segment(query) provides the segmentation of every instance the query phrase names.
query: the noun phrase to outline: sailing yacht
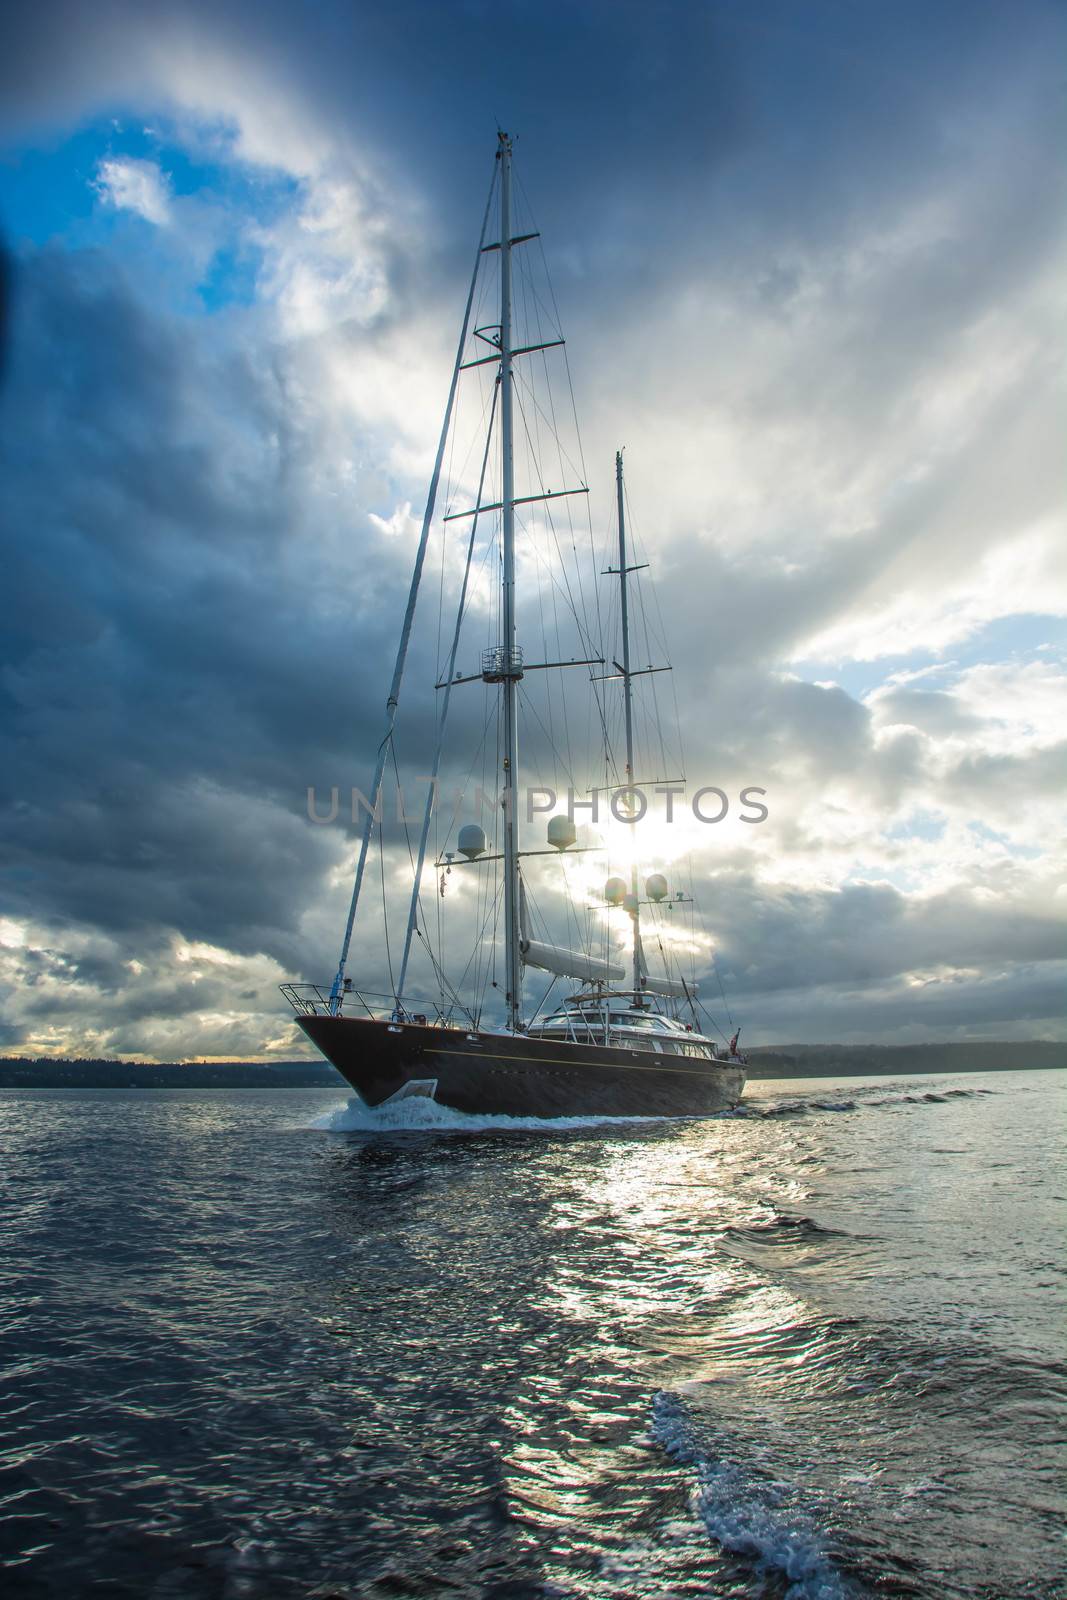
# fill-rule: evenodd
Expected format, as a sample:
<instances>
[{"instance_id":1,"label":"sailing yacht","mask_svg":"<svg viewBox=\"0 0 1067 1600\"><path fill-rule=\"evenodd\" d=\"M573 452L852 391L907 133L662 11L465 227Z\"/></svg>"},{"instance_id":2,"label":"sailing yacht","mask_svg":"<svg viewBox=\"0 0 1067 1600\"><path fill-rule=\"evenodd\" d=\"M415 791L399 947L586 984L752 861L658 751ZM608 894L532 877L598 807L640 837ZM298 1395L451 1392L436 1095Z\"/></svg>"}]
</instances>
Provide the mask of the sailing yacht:
<instances>
[{"instance_id":1,"label":"sailing yacht","mask_svg":"<svg viewBox=\"0 0 1067 1600\"><path fill-rule=\"evenodd\" d=\"M523 847L518 824L520 685L529 672L605 666L599 654L552 662L528 662L517 638L516 508L585 492L585 487L515 494L515 364L518 359L563 343L515 332L513 311L513 256L538 234L512 232L512 140L500 132L492 179L408 598L337 972L330 987L293 982L281 985L301 1029L368 1105L377 1107L421 1095L462 1113L533 1117L702 1115L732 1107L743 1093L747 1067L734 1038L723 1048L701 1026L696 982L680 974L650 975L642 937L642 916L681 899L659 872L646 878L643 897L635 858L628 879L613 876L604 887L605 906L625 912L630 931L628 962L532 937L522 862L530 856L577 853L573 814L550 819L546 850ZM390 995L372 996L355 985L347 969L378 803L390 758L407 654L459 379L467 367L493 368L491 411L475 508L443 520L499 515L499 586L493 609L498 640L482 651L480 673L465 677L455 671L476 535L471 533L450 655L440 683L437 750L418 850L402 959ZM503 1014L489 1022L449 987L446 1004L419 1002L406 993L412 945L425 940L420 897L452 688L478 680L497 692L496 778L500 785L497 850L478 825L458 829L455 849L434 863L438 869L499 867ZM637 568L628 552L622 452L615 460L618 527L617 569L621 654L607 674L586 673L594 689L611 680L622 684L625 766L620 788L629 795L635 786L634 679L653 669L631 665L630 586ZM481 265L489 255L499 259L499 320L472 332L492 353L466 360ZM553 1008L528 1010L524 995L530 968L578 984ZM495 420L499 449L499 499L482 504ZM493 216L499 220L499 238L486 240ZM440 952L433 965L442 985L446 984Z\"/></svg>"}]
</instances>

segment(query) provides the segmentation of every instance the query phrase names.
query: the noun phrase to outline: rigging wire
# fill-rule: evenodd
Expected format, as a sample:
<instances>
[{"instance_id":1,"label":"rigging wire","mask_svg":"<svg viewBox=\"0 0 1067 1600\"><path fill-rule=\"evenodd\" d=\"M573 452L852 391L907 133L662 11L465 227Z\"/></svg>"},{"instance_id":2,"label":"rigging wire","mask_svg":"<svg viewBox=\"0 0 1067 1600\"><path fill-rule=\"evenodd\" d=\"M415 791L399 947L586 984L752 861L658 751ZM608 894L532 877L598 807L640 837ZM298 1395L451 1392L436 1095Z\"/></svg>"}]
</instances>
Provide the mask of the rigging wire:
<instances>
[{"instance_id":1,"label":"rigging wire","mask_svg":"<svg viewBox=\"0 0 1067 1600\"><path fill-rule=\"evenodd\" d=\"M556 501L517 521L537 581L529 605L546 646L553 640L557 657L565 656L564 637L573 624L585 655L605 657L605 610L597 580L587 595L585 556L579 556L579 522L585 521L591 575L598 567L589 497L585 496L585 518L576 519L573 499ZM546 494L553 453L562 488L579 473L583 487L588 481L573 381L565 343L558 352L539 349L530 362L516 365L514 391L521 432L520 470L528 474L531 489ZM502 891L501 871L477 871L473 915L476 936L458 985L451 984L444 971L445 931L442 894L435 894L436 938L428 938L421 882L415 883L415 932L432 965L442 999L479 1018L490 989L497 987L497 943ZM525 759L540 777L542 747L577 791L575 708L561 669L538 674L540 711L525 686L518 692L524 713L535 734ZM444 807L433 807L436 860L440 862L457 827L462 806L481 766L481 795L489 789L496 796L500 771L501 729L498 698L485 687L481 733L449 816ZM484 480L494 433L496 378L486 390L489 366L476 369L482 405L458 408L450 437L446 480L450 507L467 481L477 439L485 440ZM499 577L499 519L479 561L474 562L476 516L472 528L456 620L456 643L467 618L481 615L490 642L499 637L501 596ZM538 243L547 301L535 285L533 261L517 251L515 328L527 345L549 343L548 334L562 336L559 310L544 248ZM619 709L594 670L589 670L590 696L585 706L586 750L594 749L593 727L603 745L603 779L621 782L617 755ZM562 889L550 889L552 905L562 902L568 932L574 927L588 949L599 906L586 895L580 907L569 868L561 855ZM642 740L652 766L656 736L664 777L672 769L654 674L642 720ZM639 583L637 613L649 666L654 662L654 645L667 653L662 611L653 588L654 618ZM442 527L435 657L440 678L447 637L444 616L448 595L448 539ZM562 354L575 441L575 454L565 443L549 355ZM665 969L670 972L674 939L654 911L649 920ZM490 274L476 275L476 335L488 296ZM612 944L612 918L601 918L606 950ZM472 981L474 1000L469 1010L459 996ZM500 810L494 806L493 840L499 844ZM383 906L385 893L385 861L379 820ZM393 983L392 956L386 919L386 954ZM391 745L390 754L399 787L397 747ZM690 963L695 969L696 944L688 940ZM679 736L677 685L671 680ZM412 845L405 818L405 836L412 865ZM484 504L481 482L474 504ZM545 1006L554 978L536 1010ZM462 448L472 417L478 419ZM640 551L630 524L632 549ZM713 959L724 1000L722 977ZM655 731L646 727L650 711Z\"/></svg>"},{"instance_id":2,"label":"rigging wire","mask_svg":"<svg viewBox=\"0 0 1067 1600\"><path fill-rule=\"evenodd\" d=\"M714 945L709 935L702 909L692 892L695 885L692 850L688 850L684 858L689 882L691 934L689 939L691 980L695 990L697 951L701 943L706 948L708 963L713 970L730 1027L735 1026ZM639 582L635 586L637 591L638 607L646 650L651 661L654 644L668 661L667 634L658 587L651 584L651 602L656 614L653 619L647 602L645 585ZM677 732L679 767L682 777L687 772L677 681L671 674L671 694L673 705L673 726ZM668 720L660 714L659 688L653 675L651 687L654 719L660 733L660 757L665 763L669 758L662 732ZM634 549L644 555L639 533L633 518L627 487L625 491L628 526L633 538ZM699 1002L702 1011L715 1031L727 1038L706 1006ZM698 941L696 926L699 922L700 937Z\"/></svg>"},{"instance_id":3,"label":"rigging wire","mask_svg":"<svg viewBox=\"0 0 1067 1600\"><path fill-rule=\"evenodd\" d=\"M405 980L413 931L421 909L421 880L435 799L447 717L467 600L469 578L478 529L479 518L477 512L472 519L451 647L439 715L429 792L424 813L417 864L412 857L413 887L401 966L401 989ZM477 492L477 504L481 503L491 439L491 427L496 408L494 398ZM407 826L405 812L405 834Z\"/></svg>"},{"instance_id":4,"label":"rigging wire","mask_svg":"<svg viewBox=\"0 0 1067 1600\"><path fill-rule=\"evenodd\" d=\"M388 917L388 909L386 889L385 862L385 856L382 817L379 809L378 827L379 849L379 857L381 872L381 883L385 950L389 976L389 983L390 993L395 990L391 952Z\"/></svg>"},{"instance_id":5,"label":"rigging wire","mask_svg":"<svg viewBox=\"0 0 1067 1600\"><path fill-rule=\"evenodd\" d=\"M345 972L366 862L373 831L373 808L377 803L385 767L385 748L392 738L422 572L458 383L471 312L476 290L486 229L497 181L497 166L495 162L464 314L464 318L450 384L448 401L426 503L417 555L409 587L408 601L387 704L387 729L378 751L371 803L372 810L364 827L337 971L331 988L330 1011L336 1015L343 1002Z\"/></svg>"}]
</instances>

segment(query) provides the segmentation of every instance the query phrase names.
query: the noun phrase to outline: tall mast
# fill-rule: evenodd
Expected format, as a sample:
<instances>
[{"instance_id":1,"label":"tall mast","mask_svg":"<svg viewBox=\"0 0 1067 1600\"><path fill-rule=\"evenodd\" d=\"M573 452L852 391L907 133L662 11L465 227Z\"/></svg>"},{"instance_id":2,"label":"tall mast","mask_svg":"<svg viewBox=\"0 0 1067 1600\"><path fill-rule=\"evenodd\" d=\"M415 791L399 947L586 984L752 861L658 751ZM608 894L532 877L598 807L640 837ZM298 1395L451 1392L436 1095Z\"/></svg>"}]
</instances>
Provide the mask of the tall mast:
<instances>
[{"instance_id":1,"label":"tall mast","mask_svg":"<svg viewBox=\"0 0 1067 1600\"><path fill-rule=\"evenodd\" d=\"M509 1025L514 1029L521 1027L520 895L517 808L517 684L523 670L516 642L514 539L514 485L511 316L511 141L507 134L500 132L498 154L501 164L500 243L501 265L500 339L500 400L502 488L502 646L500 667L503 702L504 738L503 773L506 996Z\"/></svg>"},{"instance_id":2,"label":"tall mast","mask_svg":"<svg viewBox=\"0 0 1067 1600\"><path fill-rule=\"evenodd\" d=\"M627 564L623 467L622 450L616 452L616 476L622 647L622 671L624 691L626 759L625 780L628 789L634 784L633 717L628 612L628 581L629 569ZM631 863L631 889L628 906L633 924L633 987L636 992L642 988L643 964L640 934L637 860L634 853Z\"/></svg>"}]
</instances>

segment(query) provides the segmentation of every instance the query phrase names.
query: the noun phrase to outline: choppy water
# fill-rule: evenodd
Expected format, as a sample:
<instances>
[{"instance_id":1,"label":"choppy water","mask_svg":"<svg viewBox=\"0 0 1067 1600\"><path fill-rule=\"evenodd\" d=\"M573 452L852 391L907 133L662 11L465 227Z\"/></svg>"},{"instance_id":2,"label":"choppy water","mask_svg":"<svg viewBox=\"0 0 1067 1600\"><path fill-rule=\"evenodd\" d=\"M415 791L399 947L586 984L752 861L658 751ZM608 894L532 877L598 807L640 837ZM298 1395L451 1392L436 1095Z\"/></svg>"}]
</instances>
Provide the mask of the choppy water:
<instances>
[{"instance_id":1,"label":"choppy water","mask_svg":"<svg viewBox=\"0 0 1067 1600\"><path fill-rule=\"evenodd\" d=\"M1064 1578L1058 1442L1065 1425L1063 1194L1056 1073L754 1084L741 1111L706 1122L481 1128L416 1103L401 1127L344 1109L344 1092L6 1092L0 1095L0 1563L0 1590L11 1596L238 1600L288 1596L623 1597L982 1597L987 1600L1059 1596Z\"/></svg>"}]
</instances>

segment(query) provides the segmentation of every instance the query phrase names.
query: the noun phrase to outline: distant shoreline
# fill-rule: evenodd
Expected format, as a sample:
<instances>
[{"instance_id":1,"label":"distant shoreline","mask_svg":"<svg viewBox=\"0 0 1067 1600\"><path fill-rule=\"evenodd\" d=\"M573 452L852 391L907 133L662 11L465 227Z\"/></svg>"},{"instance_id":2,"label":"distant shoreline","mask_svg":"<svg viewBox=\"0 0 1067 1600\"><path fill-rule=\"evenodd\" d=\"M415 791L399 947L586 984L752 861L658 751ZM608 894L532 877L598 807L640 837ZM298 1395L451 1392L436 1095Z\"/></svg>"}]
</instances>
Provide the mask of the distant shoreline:
<instances>
[{"instance_id":1,"label":"distant shoreline","mask_svg":"<svg viewBox=\"0 0 1067 1600\"><path fill-rule=\"evenodd\" d=\"M752 1049L749 1058L749 1076L752 1081L789 1078L895 1076L1067 1068L1067 1044L1043 1041L985 1042L894 1046L860 1045L797 1045ZM198 1089L203 1088L346 1089L340 1074L322 1060L273 1063L127 1063L110 1060L79 1060L55 1058L0 1058L0 1088Z\"/></svg>"}]
</instances>

